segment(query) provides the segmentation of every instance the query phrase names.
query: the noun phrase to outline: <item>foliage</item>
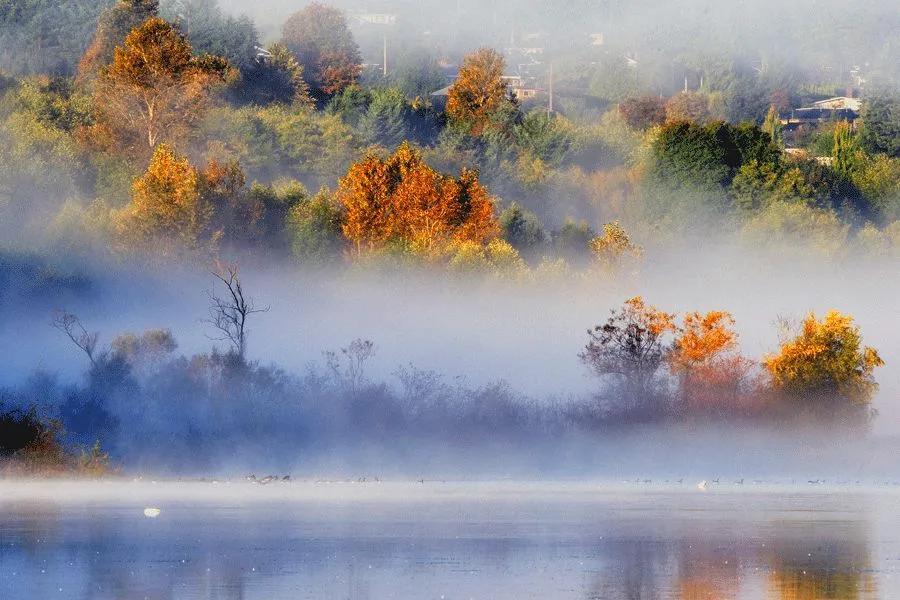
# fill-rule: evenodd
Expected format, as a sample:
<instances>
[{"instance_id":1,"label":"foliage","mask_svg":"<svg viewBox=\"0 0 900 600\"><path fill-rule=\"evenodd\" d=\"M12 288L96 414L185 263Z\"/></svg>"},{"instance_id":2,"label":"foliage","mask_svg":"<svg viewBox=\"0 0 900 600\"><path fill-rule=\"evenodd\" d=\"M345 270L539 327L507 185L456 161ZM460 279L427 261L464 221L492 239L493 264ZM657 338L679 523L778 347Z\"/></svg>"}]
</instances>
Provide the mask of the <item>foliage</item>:
<instances>
[{"instance_id":1,"label":"foliage","mask_svg":"<svg viewBox=\"0 0 900 600\"><path fill-rule=\"evenodd\" d=\"M608 273L613 273L628 264L639 260L643 254L643 248L634 244L622 226L617 222L608 223L603 226L603 234L592 239L589 244L591 250L601 269Z\"/></svg>"},{"instance_id":2,"label":"foliage","mask_svg":"<svg viewBox=\"0 0 900 600\"><path fill-rule=\"evenodd\" d=\"M501 212L499 219L499 224L504 239L518 251L526 254L540 249L548 240L548 235L538 217L533 213L523 208L520 204L514 202Z\"/></svg>"},{"instance_id":3,"label":"foliage","mask_svg":"<svg viewBox=\"0 0 900 600\"><path fill-rule=\"evenodd\" d=\"M586 221L575 221L568 218L563 226L557 231L553 233L552 239L554 248L559 257L572 261L585 257L589 251L591 241L596 238L596 234Z\"/></svg>"},{"instance_id":4,"label":"foliage","mask_svg":"<svg viewBox=\"0 0 900 600\"><path fill-rule=\"evenodd\" d=\"M314 2L290 17L283 26L282 43L292 52L303 67L305 77L314 98L320 101L341 91L355 82L361 71L361 56L342 12L337 9Z\"/></svg>"},{"instance_id":5,"label":"foliage","mask_svg":"<svg viewBox=\"0 0 900 600\"><path fill-rule=\"evenodd\" d=\"M665 103L665 120L669 122L687 121L704 124L721 119L725 116L716 107L717 97L712 95L700 92L689 92L685 91L675 95Z\"/></svg>"},{"instance_id":6,"label":"foliage","mask_svg":"<svg viewBox=\"0 0 900 600\"><path fill-rule=\"evenodd\" d=\"M203 175L192 166L186 157L180 155L167 145L161 144L156 148L146 173L135 181L131 203L116 215L115 224L117 235L127 250L150 251L163 256L176 255L184 251L205 253L214 252L223 233L212 229L214 208L209 197L204 194Z\"/></svg>"},{"instance_id":7,"label":"foliage","mask_svg":"<svg viewBox=\"0 0 900 600\"><path fill-rule=\"evenodd\" d=\"M303 106L312 106L313 102L309 91L309 87L304 78L303 68L283 44L272 44L267 49L268 56L254 60L241 70L241 77L233 86L234 90L233 94L239 103L266 106L273 103L292 104Z\"/></svg>"},{"instance_id":8,"label":"foliage","mask_svg":"<svg viewBox=\"0 0 900 600\"><path fill-rule=\"evenodd\" d=\"M0 47L3 51L0 55L0 70L17 74L43 73L56 76L68 76L72 74L95 28L100 14L112 4L113 0L68 0L64 2L57 0L5 0L0 3Z\"/></svg>"},{"instance_id":9,"label":"foliage","mask_svg":"<svg viewBox=\"0 0 900 600\"><path fill-rule=\"evenodd\" d=\"M835 256L846 247L850 227L845 224L832 212L794 202L774 202L749 220L744 225L741 233L745 240L756 247L763 245L773 249L807 252L822 256Z\"/></svg>"},{"instance_id":10,"label":"foliage","mask_svg":"<svg viewBox=\"0 0 900 600\"><path fill-rule=\"evenodd\" d=\"M735 320L728 312L712 311L705 314L695 312L686 314L666 357L670 369L679 379L682 403L687 410L696 414L715 414L737 409L741 398L742 385L747 377L752 363L740 355L738 347L738 336L734 329Z\"/></svg>"},{"instance_id":11,"label":"foliage","mask_svg":"<svg viewBox=\"0 0 900 600\"><path fill-rule=\"evenodd\" d=\"M294 178L311 187L318 187L336 179L345 172L357 155L357 145L352 130L337 117L302 107L292 108L276 104L263 108L249 106L240 109L218 108L209 112L204 122L203 130L209 140L210 156L224 162L238 161L251 179L269 181L284 177Z\"/></svg>"},{"instance_id":12,"label":"foliage","mask_svg":"<svg viewBox=\"0 0 900 600\"><path fill-rule=\"evenodd\" d=\"M113 6L104 11L100 17L93 40L80 59L78 66L77 80L81 83L91 83L105 66L110 64L114 57L114 49L122 44L131 31L149 19L158 17L159 4L158 0L118 0Z\"/></svg>"},{"instance_id":13,"label":"foliage","mask_svg":"<svg viewBox=\"0 0 900 600\"><path fill-rule=\"evenodd\" d=\"M497 52L488 48L482 48L464 57L456 80L449 89L446 108L447 117L472 135L479 136L491 125L491 117L506 104L513 102L507 84L502 78L505 67L505 59Z\"/></svg>"},{"instance_id":14,"label":"foliage","mask_svg":"<svg viewBox=\"0 0 900 600\"><path fill-rule=\"evenodd\" d=\"M854 174L860 161L860 153L858 149L857 139L851 130L850 124L846 122L839 122L834 130L832 154L832 168L838 176L846 180L852 180Z\"/></svg>"},{"instance_id":15,"label":"foliage","mask_svg":"<svg viewBox=\"0 0 900 600\"><path fill-rule=\"evenodd\" d=\"M505 240L496 238L484 245L471 241L465 241L454 243L452 250L453 254L449 264L450 270L457 273L469 275L478 274L488 274L501 279L516 280L524 278L528 273L528 267L517 250Z\"/></svg>"},{"instance_id":16,"label":"foliage","mask_svg":"<svg viewBox=\"0 0 900 600\"><path fill-rule=\"evenodd\" d=\"M867 406L877 388L873 375L875 369L885 364L875 349L862 344L861 334L852 317L836 311L829 311L821 321L812 312L807 316L795 336L784 341L778 354L765 356L763 363L775 387L797 401L826 402L830 400L841 400L852 405Z\"/></svg>"},{"instance_id":17,"label":"foliage","mask_svg":"<svg viewBox=\"0 0 900 600\"><path fill-rule=\"evenodd\" d=\"M634 404L649 401L656 391L657 374L665 356L666 336L675 331L674 316L646 304L640 296L628 300L620 310L612 312L607 322L588 331L589 341L579 357L592 373L600 377L613 377L621 381Z\"/></svg>"},{"instance_id":18,"label":"foliage","mask_svg":"<svg viewBox=\"0 0 900 600\"><path fill-rule=\"evenodd\" d=\"M883 153L864 159L853 174L853 182L880 221L889 222L900 219L900 158L892 158Z\"/></svg>"},{"instance_id":19,"label":"foliage","mask_svg":"<svg viewBox=\"0 0 900 600\"><path fill-rule=\"evenodd\" d=\"M297 202L291 209L287 218L287 226L293 256L304 266L317 266L327 264L340 255L344 245L342 230L343 215L340 207L327 189L323 189L313 197Z\"/></svg>"},{"instance_id":20,"label":"foliage","mask_svg":"<svg viewBox=\"0 0 900 600\"><path fill-rule=\"evenodd\" d=\"M731 195L736 206L746 210L758 210L778 202L790 202L811 203L815 198L815 191L807 181L800 169L770 162L761 163L754 158L741 166L731 185Z\"/></svg>"},{"instance_id":21,"label":"foliage","mask_svg":"<svg viewBox=\"0 0 900 600\"><path fill-rule=\"evenodd\" d=\"M439 257L445 252L449 243L469 241L483 244L497 234L497 228L492 199L478 181L476 173L464 170L457 179L439 173L424 163L421 153L404 143L387 160L371 154L351 167L347 175L341 179L336 195L345 212L343 231L358 255L396 245L427 257Z\"/></svg>"},{"instance_id":22,"label":"foliage","mask_svg":"<svg viewBox=\"0 0 900 600\"><path fill-rule=\"evenodd\" d=\"M867 98L863 106L862 116L863 124L860 135L860 141L863 147L870 153L883 153L893 158L900 158L900 100L894 95L876 92Z\"/></svg>"},{"instance_id":23,"label":"foliage","mask_svg":"<svg viewBox=\"0 0 900 600\"><path fill-rule=\"evenodd\" d=\"M151 18L133 30L126 38L124 46L116 47L112 64L102 72L95 96L96 105L101 111L106 126L117 133L121 143L143 144L152 150L160 141L182 142L201 119L207 103L210 86L224 79L226 63L220 59L211 57L194 58L188 41L168 23L158 18Z\"/></svg>"},{"instance_id":24,"label":"foliage","mask_svg":"<svg viewBox=\"0 0 900 600\"><path fill-rule=\"evenodd\" d=\"M655 96L641 96L627 99L619 104L618 111L627 124L632 128L643 130L663 124L667 120L666 104L663 100Z\"/></svg>"},{"instance_id":25,"label":"foliage","mask_svg":"<svg viewBox=\"0 0 900 600\"><path fill-rule=\"evenodd\" d=\"M216 0L165 0L162 4L160 11L165 18L176 25L188 38L196 53L220 56L243 71L253 65L256 53L255 47L259 44L258 34L252 20L246 16L234 17L224 12Z\"/></svg>"}]
</instances>

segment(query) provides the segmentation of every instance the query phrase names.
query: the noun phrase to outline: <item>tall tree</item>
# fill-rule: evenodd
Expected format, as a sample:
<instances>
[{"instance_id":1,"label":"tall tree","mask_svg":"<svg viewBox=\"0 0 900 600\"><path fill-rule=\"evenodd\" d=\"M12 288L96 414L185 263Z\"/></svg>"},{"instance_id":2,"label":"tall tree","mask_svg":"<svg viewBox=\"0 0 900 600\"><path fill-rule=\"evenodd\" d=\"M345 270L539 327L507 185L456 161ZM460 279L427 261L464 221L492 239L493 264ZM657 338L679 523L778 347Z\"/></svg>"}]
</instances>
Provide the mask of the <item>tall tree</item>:
<instances>
[{"instance_id":1,"label":"tall tree","mask_svg":"<svg viewBox=\"0 0 900 600\"><path fill-rule=\"evenodd\" d=\"M290 17L283 26L282 42L294 53L304 70L304 76L311 89L313 96L320 101L341 91L356 81L360 74L362 59L357 45L349 29L345 16L340 10L315 2Z\"/></svg>"},{"instance_id":2,"label":"tall tree","mask_svg":"<svg viewBox=\"0 0 900 600\"><path fill-rule=\"evenodd\" d=\"M116 4L102 13L92 42L83 55L78 65L77 78L80 83L91 83L99 73L101 69L110 64L113 59L115 48L121 45L130 32L148 19L158 16L159 6L158 0L119 0Z\"/></svg>"},{"instance_id":3,"label":"tall tree","mask_svg":"<svg viewBox=\"0 0 900 600\"><path fill-rule=\"evenodd\" d=\"M773 103L770 107L762 126L762 130L769 134L774 144L781 149L784 147L784 143L782 135L782 125L777 107Z\"/></svg>"},{"instance_id":4,"label":"tall tree","mask_svg":"<svg viewBox=\"0 0 900 600\"><path fill-rule=\"evenodd\" d=\"M116 48L112 64L102 72L95 94L95 102L102 115L104 123L124 142L152 149L161 141L183 141L200 119L209 99L209 89L214 83L223 81L227 70L227 63L219 57L194 57L189 42L170 23L158 18L150 18L127 35L124 45Z\"/></svg>"},{"instance_id":5,"label":"tall tree","mask_svg":"<svg viewBox=\"0 0 900 600\"><path fill-rule=\"evenodd\" d=\"M465 57L456 80L449 90L446 111L449 118L466 128L471 135L481 135L494 115L504 104L513 102L507 83L502 78L505 68L505 59L496 51L489 48L482 48Z\"/></svg>"}]
</instances>

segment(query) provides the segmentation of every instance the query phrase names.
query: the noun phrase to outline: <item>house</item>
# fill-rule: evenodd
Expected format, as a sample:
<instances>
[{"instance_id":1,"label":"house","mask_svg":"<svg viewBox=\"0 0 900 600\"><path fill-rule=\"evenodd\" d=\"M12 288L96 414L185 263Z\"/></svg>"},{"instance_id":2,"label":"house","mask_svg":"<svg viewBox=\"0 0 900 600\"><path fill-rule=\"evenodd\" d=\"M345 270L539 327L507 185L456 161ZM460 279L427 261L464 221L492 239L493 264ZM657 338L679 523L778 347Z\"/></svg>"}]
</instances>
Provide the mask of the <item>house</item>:
<instances>
[{"instance_id":1,"label":"house","mask_svg":"<svg viewBox=\"0 0 900 600\"><path fill-rule=\"evenodd\" d=\"M396 15L384 13L355 13L353 16L362 23L365 23L379 25L394 25L397 19Z\"/></svg>"},{"instance_id":2,"label":"house","mask_svg":"<svg viewBox=\"0 0 900 600\"><path fill-rule=\"evenodd\" d=\"M860 98L846 97L836 97L815 102L811 105L814 108L836 110L840 110L844 109L853 111L858 113L861 109L862 102Z\"/></svg>"}]
</instances>

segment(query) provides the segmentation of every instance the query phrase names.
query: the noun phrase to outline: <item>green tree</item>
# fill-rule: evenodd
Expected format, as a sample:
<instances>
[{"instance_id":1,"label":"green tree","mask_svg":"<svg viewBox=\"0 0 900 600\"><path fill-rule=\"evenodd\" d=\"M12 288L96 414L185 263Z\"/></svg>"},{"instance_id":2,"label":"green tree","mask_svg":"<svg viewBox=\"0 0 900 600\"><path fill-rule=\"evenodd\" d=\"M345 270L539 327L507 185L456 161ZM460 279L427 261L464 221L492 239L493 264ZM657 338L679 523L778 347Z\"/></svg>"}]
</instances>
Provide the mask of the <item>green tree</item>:
<instances>
[{"instance_id":1,"label":"green tree","mask_svg":"<svg viewBox=\"0 0 900 600\"><path fill-rule=\"evenodd\" d=\"M782 127L779 113L774 103L770 108L763 123L762 130L767 133L778 148L783 149L784 145L782 134Z\"/></svg>"},{"instance_id":2,"label":"green tree","mask_svg":"<svg viewBox=\"0 0 900 600\"><path fill-rule=\"evenodd\" d=\"M267 48L268 56L260 58L242 69L239 81L234 84L234 97L239 104L252 104L264 106L275 103L303 106L312 106L313 102L309 91L309 87L303 76L303 68L286 47L281 44L273 44Z\"/></svg>"},{"instance_id":3,"label":"green tree","mask_svg":"<svg viewBox=\"0 0 900 600\"><path fill-rule=\"evenodd\" d=\"M256 46L260 44L257 32L252 20L247 16L235 17L225 13L219 5L218 0L164 0L159 12L169 21L175 23L186 36L197 53L221 56L242 71L251 67L255 64Z\"/></svg>"},{"instance_id":4,"label":"green tree","mask_svg":"<svg viewBox=\"0 0 900 600\"><path fill-rule=\"evenodd\" d=\"M113 0L2 0L0 5L0 70L15 74L48 74L56 76L68 76L72 75L89 39L95 31L99 15L111 5Z\"/></svg>"},{"instance_id":5,"label":"green tree","mask_svg":"<svg viewBox=\"0 0 900 600\"><path fill-rule=\"evenodd\" d=\"M504 239L520 252L528 256L537 251L545 245L548 235L538 217L533 212L525 210L519 203L513 202L500 213L499 222Z\"/></svg>"},{"instance_id":6,"label":"green tree","mask_svg":"<svg viewBox=\"0 0 900 600\"><path fill-rule=\"evenodd\" d=\"M742 165L732 183L730 192L736 206L746 210L755 210L763 208L774 202L794 202L811 203L815 197L815 190L806 180L801 170L795 167L789 168L771 162L761 163L754 159Z\"/></svg>"},{"instance_id":7,"label":"green tree","mask_svg":"<svg viewBox=\"0 0 900 600\"><path fill-rule=\"evenodd\" d=\"M861 158L857 138L851 129L850 124L846 122L842 122L835 127L834 132L832 154L832 168L840 177L847 181L851 181L861 161Z\"/></svg>"},{"instance_id":8,"label":"green tree","mask_svg":"<svg viewBox=\"0 0 900 600\"><path fill-rule=\"evenodd\" d=\"M900 100L897 96L883 93L876 93L867 98L863 105L862 116L863 123L860 136L861 145L870 153L883 153L894 158L900 158Z\"/></svg>"},{"instance_id":9,"label":"green tree","mask_svg":"<svg viewBox=\"0 0 900 600\"><path fill-rule=\"evenodd\" d=\"M287 228L293 256L303 265L316 267L327 264L340 258L345 244L341 228L343 219L341 207L328 190L324 188L312 198L305 198L293 205L287 216Z\"/></svg>"}]
</instances>

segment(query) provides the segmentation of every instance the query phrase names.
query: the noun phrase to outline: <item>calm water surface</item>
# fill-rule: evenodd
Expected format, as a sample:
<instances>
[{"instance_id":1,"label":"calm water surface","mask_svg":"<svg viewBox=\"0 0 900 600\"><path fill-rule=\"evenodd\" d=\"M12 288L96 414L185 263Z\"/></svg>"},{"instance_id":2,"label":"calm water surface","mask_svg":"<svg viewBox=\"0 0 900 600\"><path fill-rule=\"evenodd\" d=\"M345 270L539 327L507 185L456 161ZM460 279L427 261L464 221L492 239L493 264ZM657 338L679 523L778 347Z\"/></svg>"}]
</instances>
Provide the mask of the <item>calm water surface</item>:
<instances>
[{"instance_id":1,"label":"calm water surface","mask_svg":"<svg viewBox=\"0 0 900 600\"><path fill-rule=\"evenodd\" d=\"M191 484L121 484L117 487L42 486L35 491L23 485L0 482L0 599L36 599L383 599L714 599L747 598L820 599L900 598L900 494L894 490L762 488L727 486L703 492L685 484L681 489L644 487L630 489L588 484L281 484L271 486ZM155 505L163 511L157 519L145 518L143 509Z\"/></svg>"}]
</instances>

